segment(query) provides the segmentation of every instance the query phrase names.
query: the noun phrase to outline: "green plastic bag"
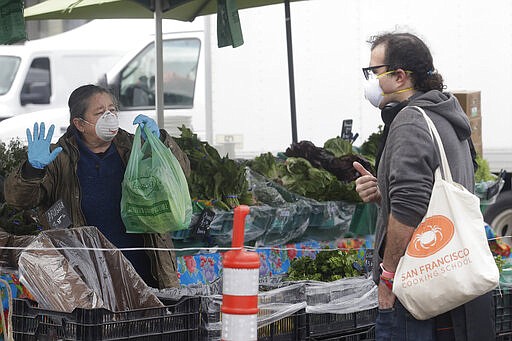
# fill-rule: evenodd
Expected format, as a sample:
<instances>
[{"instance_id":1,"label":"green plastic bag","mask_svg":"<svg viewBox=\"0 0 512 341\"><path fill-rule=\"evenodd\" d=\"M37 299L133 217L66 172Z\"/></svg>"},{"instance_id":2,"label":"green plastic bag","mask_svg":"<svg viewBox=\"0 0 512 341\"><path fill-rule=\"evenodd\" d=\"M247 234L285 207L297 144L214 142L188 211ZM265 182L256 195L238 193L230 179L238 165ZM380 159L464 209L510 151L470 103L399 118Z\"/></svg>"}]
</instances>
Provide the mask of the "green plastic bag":
<instances>
[{"instance_id":1,"label":"green plastic bag","mask_svg":"<svg viewBox=\"0 0 512 341\"><path fill-rule=\"evenodd\" d=\"M141 133L139 126L136 131L131 153L127 166L122 186L121 214L127 233L165 233L189 228L192 212L192 206L186 178L178 161L171 151L155 136L148 129L144 128L147 139L145 143L141 146Z\"/></svg>"}]
</instances>

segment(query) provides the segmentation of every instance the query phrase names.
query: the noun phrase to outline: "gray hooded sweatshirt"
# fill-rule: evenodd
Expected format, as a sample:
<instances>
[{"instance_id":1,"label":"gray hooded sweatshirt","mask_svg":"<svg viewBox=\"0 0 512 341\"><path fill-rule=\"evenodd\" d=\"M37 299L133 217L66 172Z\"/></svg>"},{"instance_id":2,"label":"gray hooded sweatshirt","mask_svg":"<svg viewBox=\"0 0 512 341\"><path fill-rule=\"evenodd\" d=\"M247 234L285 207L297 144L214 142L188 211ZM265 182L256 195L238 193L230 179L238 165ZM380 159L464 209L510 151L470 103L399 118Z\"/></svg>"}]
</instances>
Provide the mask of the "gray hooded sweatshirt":
<instances>
[{"instance_id":1,"label":"gray hooded sweatshirt","mask_svg":"<svg viewBox=\"0 0 512 341\"><path fill-rule=\"evenodd\" d=\"M453 95L434 90L411 97L409 105L399 112L391 124L388 137L382 155L378 170L378 184L382 196L375 239L373 278L378 284L380 265L384 251L388 220L390 212L401 223L416 228L426 213L434 181L434 173L439 164L438 152L431 137L427 124L421 113L410 106L420 106L432 120L440 134L449 163L453 179L473 193L474 187L474 171L469 146L471 130L468 118ZM491 292L453 310L451 314L457 340L489 340L494 338L494 316Z\"/></svg>"},{"instance_id":2,"label":"gray hooded sweatshirt","mask_svg":"<svg viewBox=\"0 0 512 341\"><path fill-rule=\"evenodd\" d=\"M406 225L414 227L418 226L426 212L432 190L435 171L439 165L438 153L431 136L426 122L421 113L410 106L418 106L425 110L426 114L431 118L440 134L447 156L454 181L458 182L472 192L474 185L474 173L468 138L471 134L469 120L456 99L453 95L433 90L412 98L407 107L400 111L391 124L388 137L382 155L378 170L378 184L382 196L375 241L375 264L380 264L384 251L384 242L390 213L400 222ZM374 279L379 280L379 267L375 266Z\"/></svg>"}]
</instances>

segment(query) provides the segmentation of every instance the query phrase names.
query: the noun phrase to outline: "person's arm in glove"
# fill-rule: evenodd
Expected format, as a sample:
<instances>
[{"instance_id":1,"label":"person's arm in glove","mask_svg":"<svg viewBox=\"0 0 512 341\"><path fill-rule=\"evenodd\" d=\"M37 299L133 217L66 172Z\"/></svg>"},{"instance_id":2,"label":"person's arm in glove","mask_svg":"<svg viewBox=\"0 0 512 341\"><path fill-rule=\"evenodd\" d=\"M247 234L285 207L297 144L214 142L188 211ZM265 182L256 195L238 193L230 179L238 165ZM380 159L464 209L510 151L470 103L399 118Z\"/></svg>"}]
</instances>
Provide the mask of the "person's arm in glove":
<instances>
[{"instance_id":1,"label":"person's arm in glove","mask_svg":"<svg viewBox=\"0 0 512 341\"><path fill-rule=\"evenodd\" d=\"M52 123L45 138L45 124L42 122L39 127L37 122L34 123L33 134L28 127L26 131L28 144L28 161L32 167L39 169L43 169L55 159L62 150L62 147L57 147L50 153L50 146L55 126Z\"/></svg>"},{"instance_id":2,"label":"person's arm in glove","mask_svg":"<svg viewBox=\"0 0 512 341\"><path fill-rule=\"evenodd\" d=\"M160 132L157 124L154 120L147 116L142 114L140 114L134 119L133 124L134 125L138 124L140 126L141 130L141 134L144 140L148 139L144 131L144 127L147 127L151 132L154 135L158 138L160 138Z\"/></svg>"}]
</instances>

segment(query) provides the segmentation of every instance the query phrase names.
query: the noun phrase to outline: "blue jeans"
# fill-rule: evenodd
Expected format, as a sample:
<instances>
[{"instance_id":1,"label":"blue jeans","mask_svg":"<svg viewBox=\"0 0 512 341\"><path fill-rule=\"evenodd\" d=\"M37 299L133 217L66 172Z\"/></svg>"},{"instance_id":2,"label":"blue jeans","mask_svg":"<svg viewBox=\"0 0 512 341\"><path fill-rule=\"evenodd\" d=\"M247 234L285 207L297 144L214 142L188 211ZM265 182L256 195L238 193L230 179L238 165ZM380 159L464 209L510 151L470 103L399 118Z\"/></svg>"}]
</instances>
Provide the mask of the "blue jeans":
<instances>
[{"instance_id":1,"label":"blue jeans","mask_svg":"<svg viewBox=\"0 0 512 341\"><path fill-rule=\"evenodd\" d=\"M376 341L436 341L436 328L435 319L423 320L416 320L402 305L397 299L393 308L387 309L379 310L376 321L376 326L375 330L376 334Z\"/></svg>"}]
</instances>

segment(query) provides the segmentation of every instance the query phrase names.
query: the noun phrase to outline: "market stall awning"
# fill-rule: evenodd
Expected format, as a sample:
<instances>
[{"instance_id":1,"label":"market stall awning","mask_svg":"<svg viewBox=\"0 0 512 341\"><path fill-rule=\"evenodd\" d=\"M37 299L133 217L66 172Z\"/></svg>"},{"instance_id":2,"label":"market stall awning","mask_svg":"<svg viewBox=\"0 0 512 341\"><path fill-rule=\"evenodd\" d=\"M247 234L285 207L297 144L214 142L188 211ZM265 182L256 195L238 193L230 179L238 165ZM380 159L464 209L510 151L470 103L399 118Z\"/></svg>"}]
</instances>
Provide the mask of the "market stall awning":
<instances>
[{"instance_id":1,"label":"market stall awning","mask_svg":"<svg viewBox=\"0 0 512 341\"><path fill-rule=\"evenodd\" d=\"M153 18L156 4L155 1L147 0L48 0L27 8L26 7L24 15L27 20L60 19L101 19L124 18ZM196 17L206 15L217 13L217 0L164 0L160 2L162 13L162 19L173 19L183 21L193 21ZM271 5L285 2L283 0L236 0L237 9L243 9Z\"/></svg>"}]
</instances>

